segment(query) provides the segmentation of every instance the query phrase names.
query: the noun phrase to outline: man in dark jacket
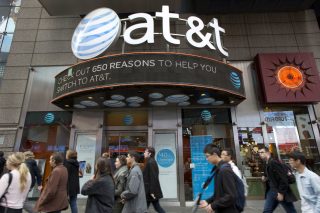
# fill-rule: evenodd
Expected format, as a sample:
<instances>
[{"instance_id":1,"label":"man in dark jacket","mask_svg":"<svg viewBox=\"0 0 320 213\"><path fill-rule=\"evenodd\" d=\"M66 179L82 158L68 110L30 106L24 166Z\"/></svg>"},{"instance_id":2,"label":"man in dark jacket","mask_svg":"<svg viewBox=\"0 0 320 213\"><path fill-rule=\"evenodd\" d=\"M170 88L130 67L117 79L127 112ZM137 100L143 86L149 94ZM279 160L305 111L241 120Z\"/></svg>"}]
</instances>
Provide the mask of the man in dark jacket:
<instances>
[{"instance_id":1,"label":"man in dark jacket","mask_svg":"<svg viewBox=\"0 0 320 213\"><path fill-rule=\"evenodd\" d=\"M6 161L4 157L4 152L2 151L0 151L0 178L2 175L3 171L6 164Z\"/></svg>"},{"instance_id":2,"label":"man in dark jacket","mask_svg":"<svg viewBox=\"0 0 320 213\"><path fill-rule=\"evenodd\" d=\"M226 162L222 161L220 157L220 150L212 144L207 144L204 150L207 161L216 166L218 168L215 170L216 174L214 177L214 195L206 201L202 200L200 203L200 207L205 209L207 213L213 212L220 213L237 213L240 211L235 207L236 199L236 192L237 190L235 182L237 177L232 170L231 166ZM223 164L223 169L222 167Z\"/></svg>"},{"instance_id":3,"label":"man in dark jacket","mask_svg":"<svg viewBox=\"0 0 320 213\"><path fill-rule=\"evenodd\" d=\"M159 180L159 170L158 165L155 159L154 160L155 153L155 149L152 147L147 147L144 153L145 161L146 161L144 170L143 171L143 177L145 188L147 203L147 207L149 207L151 202L153 205L155 210L159 213L165 213L165 212L159 203L159 199L163 197L163 196Z\"/></svg>"},{"instance_id":4,"label":"man in dark jacket","mask_svg":"<svg viewBox=\"0 0 320 213\"><path fill-rule=\"evenodd\" d=\"M272 159L269 149L266 147L259 150L259 154L261 159L266 162L265 173L262 177L262 181L266 183L266 196L265 194L266 199L264 207L264 213L272 213L277 207L279 203L282 205L286 212L291 213L296 213L295 206L294 208L293 202L298 200L297 199L291 190L288 181L286 172L280 162L276 161L277 160Z\"/></svg>"},{"instance_id":5,"label":"man in dark jacket","mask_svg":"<svg viewBox=\"0 0 320 213\"><path fill-rule=\"evenodd\" d=\"M77 204L77 196L80 192L79 177L79 163L77 160L77 152L73 150L68 150L66 154L66 161L65 159L64 165L67 169L68 173L68 190L69 202L71 210L72 213L78 213Z\"/></svg>"},{"instance_id":6,"label":"man in dark jacket","mask_svg":"<svg viewBox=\"0 0 320 213\"><path fill-rule=\"evenodd\" d=\"M31 175L31 180L32 180L31 184L30 191L34 188L35 184L36 182L37 184L37 188L40 192L42 188L42 176L40 173L40 171L34 158L35 158L34 153L30 151L26 151L25 153L24 151L25 161ZM27 199L24 204L23 209L29 213L33 213L33 202L28 199Z\"/></svg>"}]
</instances>

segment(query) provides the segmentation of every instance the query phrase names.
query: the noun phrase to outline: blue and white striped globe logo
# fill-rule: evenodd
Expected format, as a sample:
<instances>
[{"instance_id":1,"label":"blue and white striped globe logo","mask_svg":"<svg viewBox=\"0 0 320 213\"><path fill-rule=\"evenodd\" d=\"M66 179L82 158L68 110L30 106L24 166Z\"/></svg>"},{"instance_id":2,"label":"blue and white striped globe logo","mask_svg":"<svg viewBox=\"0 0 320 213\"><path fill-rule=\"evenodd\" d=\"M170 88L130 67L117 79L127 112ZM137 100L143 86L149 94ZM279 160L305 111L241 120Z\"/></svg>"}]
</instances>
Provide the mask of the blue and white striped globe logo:
<instances>
[{"instance_id":1,"label":"blue and white striped globe logo","mask_svg":"<svg viewBox=\"0 0 320 213\"><path fill-rule=\"evenodd\" d=\"M49 124L53 122L55 118L54 114L52 113L47 113L44 118L45 123Z\"/></svg>"},{"instance_id":2,"label":"blue and white striped globe logo","mask_svg":"<svg viewBox=\"0 0 320 213\"><path fill-rule=\"evenodd\" d=\"M207 122L211 120L212 116L210 111L208 110L204 110L201 112L201 116L202 120Z\"/></svg>"},{"instance_id":3,"label":"blue and white striped globe logo","mask_svg":"<svg viewBox=\"0 0 320 213\"><path fill-rule=\"evenodd\" d=\"M129 125L133 124L133 117L130 115L126 115L123 119L123 121L125 125Z\"/></svg>"},{"instance_id":4,"label":"blue and white striped globe logo","mask_svg":"<svg viewBox=\"0 0 320 213\"><path fill-rule=\"evenodd\" d=\"M117 41L120 34L121 28L121 22L117 14L112 10L108 8L100 8L91 12L85 17L81 21L74 32L72 39L72 50L75 56L80 59L88 59L93 58L99 55L105 51L112 44Z\"/></svg>"},{"instance_id":5,"label":"blue and white striped globe logo","mask_svg":"<svg viewBox=\"0 0 320 213\"><path fill-rule=\"evenodd\" d=\"M230 80L233 86L237 89L239 89L241 86L241 80L239 75L235 72L231 72L230 75Z\"/></svg>"}]
</instances>

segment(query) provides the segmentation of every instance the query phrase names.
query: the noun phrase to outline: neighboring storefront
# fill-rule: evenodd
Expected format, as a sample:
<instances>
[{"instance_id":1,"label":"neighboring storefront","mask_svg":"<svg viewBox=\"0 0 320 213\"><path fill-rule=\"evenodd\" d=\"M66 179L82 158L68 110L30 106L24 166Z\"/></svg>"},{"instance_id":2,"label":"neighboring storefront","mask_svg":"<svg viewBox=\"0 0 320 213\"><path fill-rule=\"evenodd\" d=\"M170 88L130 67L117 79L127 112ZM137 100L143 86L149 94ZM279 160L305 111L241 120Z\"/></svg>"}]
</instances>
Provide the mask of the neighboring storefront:
<instances>
[{"instance_id":1,"label":"neighboring storefront","mask_svg":"<svg viewBox=\"0 0 320 213\"><path fill-rule=\"evenodd\" d=\"M299 53L298 48L280 48L289 44L285 39L299 36L298 32L283 27L290 27L295 22L292 13L271 14L267 21L253 24L256 20L245 14L240 14L244 21L227 16L215 19L215 15L189 15L170 12L167 7L157 8L156 19L148 13L125 15L121 14L121 21L115 11L99 11L99 16L92 14L83 19L73 18L67 28L63 17L50 17L40 5L41 12L35 46L31 53L33 62L28 62L28 74L21 113L18 120L20 124L16 134L15 150L32 150L42 167L45 177L51 171L48 162L50 154L57 151L65 153L69 149L77 150L82 172L81 185L93 175L95 160L105 152L109 152L112 159L133 149L142 155L147 146L154 146L157 152L156 158L160 171L160 180L165 200L178 201L182 204L194 200L211 167L202 152L205 144L212 143L219 147L233 150L233 157L247 179L249 186L249 198L262 198L264 187L260 179L263 173L263 166L257 152L260 147L268 146L274 157L287 162L286 154L295 149L301 149L306 156L308 166L320 175L320 140L316 105L320 100L319 94L320 84L316 62L320 61L318 53ZM278 35L279 41L268 34L274 45L268 48L261 50L250 46L265 40L253 29L262 30L270 25L283 32ZM52 52L56 48L63 48L68 54L57 54L58 60ZM61 25L68 37L64 38L59 32ZM19 65L10 64L12 74ZM313 13L309 11L306 23L310 22ZM106 35L100 42L95 40L100 35ZM100 22L99 18L104 17L104 12L109 15ZM47 54L43 49L50 42ZM212 184L206 195L211 194ZM203 24L209 27L198 29ZM314 34L319 37L319 28ZM23 10L36 9L32 6ZM19 41L13 41L17 46Z\"/></svg>"}]
</instances>

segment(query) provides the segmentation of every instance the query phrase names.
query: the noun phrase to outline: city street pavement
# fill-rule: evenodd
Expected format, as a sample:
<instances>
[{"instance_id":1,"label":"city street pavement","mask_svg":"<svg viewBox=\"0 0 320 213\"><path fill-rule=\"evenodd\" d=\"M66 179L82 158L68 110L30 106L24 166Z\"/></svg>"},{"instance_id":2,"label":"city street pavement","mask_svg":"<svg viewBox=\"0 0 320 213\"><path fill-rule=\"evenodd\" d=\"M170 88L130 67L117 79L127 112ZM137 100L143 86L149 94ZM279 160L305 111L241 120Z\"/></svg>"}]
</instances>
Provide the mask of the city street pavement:
<instances>
[{"instance_id":1,"label":"city street pavement","mask_svg":"<svg viewBox=\"0 0 320 213\"><path fill-rule=\"evenodd\" d=\"M164 208L167 213L188 213L192 211L192 203L187 203L187 207L182 207L178 206L178 203L170 202L161 202L162 207ZM248 199L246 208L244 212L247 213L253 213L262 212L264 203L264 200L249 200ZM78 201L79 213L84 213L86 201L85 199L78 199ZM273 212L278 213L285 213L284 209L280 206ZM300 201L299 202L295 202L295 205L297 212L301 212ZM151 205L148 212L151 213L156 213ZM71 213L70 208L67 210L62 212L65 213ZM205 211L201 210L196 211L199 213L205 213Z\"/></svg>"}]
</instances>

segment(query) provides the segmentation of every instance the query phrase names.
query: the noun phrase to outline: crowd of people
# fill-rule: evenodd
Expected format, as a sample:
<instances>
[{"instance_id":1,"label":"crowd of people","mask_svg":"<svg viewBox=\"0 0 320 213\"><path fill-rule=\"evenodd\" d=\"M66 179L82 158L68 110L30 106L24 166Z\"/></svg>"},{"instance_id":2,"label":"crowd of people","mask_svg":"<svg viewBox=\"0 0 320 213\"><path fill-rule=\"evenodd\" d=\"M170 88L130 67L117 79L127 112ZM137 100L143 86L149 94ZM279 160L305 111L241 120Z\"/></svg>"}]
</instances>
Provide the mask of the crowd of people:
<instances>
[{"instance_id":1,"label":"crowd of people","mask_svg":"<svg viewBox=\"0 0 320 213\"><path fill-rule=\"evenodd\" d=\"M53 153L50 157L50 164L52 170L46 181L42 189L42 178L38 166L31 151L14 153L8 156L6 161L3 155L4 153L0 151L0 175L5 170L9 170L0 178L0 213L20 213L24 210L30 213L38 212L53 213L58 213L70 207L72 213L78 213L77 202L77 197L79 193L88 197L85 209L85 213L121 213L142 213L147 212L148 207L152 203L156 211L160 213L165 212L158 202L163 197L160 185L158 163L154 160L155 152L154 147L147 147L144 153L145 161L144 165L139 164L140 156L136 151L129 151L128 156L119 155L113 163L109 155L105 153L96 160L95 168L95 172L92 178L84 184L80 191L79 177L82 176L77 157L77 152L73 150L68 150L65 157L60 153ZM41 193L35 205L27 199L28 192L35 188L36 183Z\"/></svg>"},{"instance_id":2,"label":"crowd of people","mask_svg":"<svg viewBox=\"0 0 320 213\"><path fill-rule=\"evenodd\" d=\"M288 156L290 166L283 163L278 160L272 158L272 154L266 146L258 151L260 157L265 163L265 172L261 179L266 185L265 200L263 213L273 213L279 204L283 206L284 210L288 213L293 213L297 212L293 203L298 200L291 189L290 184L297 183L301 201L301 209L302 213L320 213L320 177L315 173L309 170L306 166L306 159L303 153L296 150L291 152ZM205 209L207 213L235 213L242 212L245 204L245 199L248 189L245 178L242 176L240 171L231 159L232 154L231 150L220 150L212 144L208 144L204 150L207 161L216 166L211 173L211 177L214 178L214 195L208 199L199 201L199 207Z\"/></svg>"},{"instance_id":3,"label":"crowd of people","mask_svg":"<svg viewBox=\"0 0 320 213\"><path fill-rule=\"evenodd\" d=\"M0 213L22 213L23 209L30 213L39 212L58 213L70 207L72 213L78 213L77 204L77 197L79 193L88 196L85 213L146 213L151 203L157 212L164 213L165 211L160 205L159 201L163 196L159 180L159 168L155 158L155 148L147 147L144 152L145 164L139 164L140 156L136 151L129 151L127 156L119 155L113 162L109 154L105 153L96 160L94 176L82 186L80 191L79 177L83 175L79 169L79 163L77 159L77 152L73 150L68 150L65 157L60 153L53 153L50 157L51 172L42 188L42 178L32 152L28 151L23 153L17 152L10 155L5 160L4 153L0 150L0 175L7 169L9 172L3 174L0 180ZM260 157L265 163L265 170L262 180L266 185L264 213L272 213L280 203L287 213L297 212L293 203L298 200L289 185L296 182L301 200L301 212L306 213L320 213L320 177L306 167L306 159L301 151L293 151L288 155L290 167L273 158L268 148L264 147L258 151ZM199 200L198 206L208 213L237 213L243 211L248 190L246 180L239 169L232 160L232 150L228 149L220 150L212 144L207 144L204 150L204 154L208 162L215 165L208 178L209 182L214 178L214 194L206 200ZM41 193L35 205L26 198L30 190L34 188L36 183Z\"/></svg>"}]
</instances>

